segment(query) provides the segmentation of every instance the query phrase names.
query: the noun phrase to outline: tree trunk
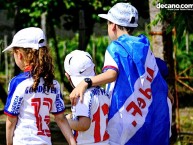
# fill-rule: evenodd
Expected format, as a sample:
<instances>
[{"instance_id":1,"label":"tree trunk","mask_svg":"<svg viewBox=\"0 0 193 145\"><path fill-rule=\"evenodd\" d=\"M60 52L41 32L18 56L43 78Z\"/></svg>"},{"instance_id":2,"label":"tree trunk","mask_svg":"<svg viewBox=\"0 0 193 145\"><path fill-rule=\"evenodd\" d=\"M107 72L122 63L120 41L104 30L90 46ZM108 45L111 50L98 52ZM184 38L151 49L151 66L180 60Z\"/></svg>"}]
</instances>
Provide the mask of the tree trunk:
<instances>
[{"instance_id":1,"label":"tree trunk","mask_svg":"<svg viewBox=\"0 0 193 145\"><path fill-rule=\"evenodd\" d=\"M61 78L62 83L64 83L64 70L61 63L61 57L60 59L58 44L57 46L58 42L56 36L55 30L53 25L51 25L50 30L51 35L54 41L53 40L55 50L56 58L56 60L58 67L60 75L60 80Z\"/></svg>"},{"instance_id":2,"label":"tree trunk","mask_svg":"<svg viewBox=\"0 0 193 145\"><path fill-rule=\"evenodd\" d=\"M168 33L166 33L166 29L169 23L169 21L167 21L172 19L170 18L165 18L163 23L159 22L156 26L151 27L151 30L150 34L152 35L152 41L151 46L152 44L153 51L156 57L159 57L167 62L168 67L169 71L169 75L167 81L169 88L170 91L174 97L174 104L172 107L172 125L172 133L171 142L176 141L177 137L176 122L175 124L176 119L176 113L175 115L176 105L176 101L175 78L175 72L174 70L176 69L174 65L173 52L173 47L172 32ZM155 18L156 14L160 13L160 9L156 8L157 7L152 4L153 2L153 0L149 0L149 5L150 19L151 23Z\"/></svg>"},{"instance_id":3,"label":"tree trunk","mask_svg":"<svg viewBox=\"0 0 193 145\"><path fill-rule=\"evenodd\" d=\"M14 34L23 28L21 24L23 24L24 23L22 19L21 18L21 17L18 12L19 10L18 5L15 9L14 25L14 30L15 30ZM13 65L15 66L14 69L14 76L18 75L20 72L21 71L17 65Z\"/></svg>"},{"instance_id":4,"label":"tree trunk","mask_svg":"<svg viewBox=\"0 0 193 145\"><path fill-rule=\"evenodd\" d=\"M85 50L86 49L86 45L85 38L86 40L85 30L86 32L85 27L85 21L84 12L85 11L81 10L79 12L79 49L81 50Z\"/></svg>"},{"instance_id":5,"label":"tree trunk","mask_svg":"<svg viewBox=\"0 0 193 145\"><path fill-rule=\"evenodd\" d=\"M157 22L159 23L156 26L152 26L151 29L150 33L152 36L152 44L151 42L152 49L154 53L155 56L160 58L163 59L164 59L164 52L163 47L164 49L163 43L162 30L163 26L161 22ZM151 23L153 21L158 13L160 13L160 10L155 6L151 3L153 3L153 0L149 0L149 5L150 19Z\"/></svg>"}]
</instances>

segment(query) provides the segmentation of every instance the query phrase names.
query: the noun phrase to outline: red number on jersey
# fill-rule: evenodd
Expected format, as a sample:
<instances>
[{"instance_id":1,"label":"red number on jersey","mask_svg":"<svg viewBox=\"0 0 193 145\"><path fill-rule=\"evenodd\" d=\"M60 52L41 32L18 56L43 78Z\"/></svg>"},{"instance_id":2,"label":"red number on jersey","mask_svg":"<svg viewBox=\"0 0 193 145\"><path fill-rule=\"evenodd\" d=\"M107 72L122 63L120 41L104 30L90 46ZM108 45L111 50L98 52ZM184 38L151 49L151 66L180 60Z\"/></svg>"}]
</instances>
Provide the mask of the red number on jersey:
<instances>
[{"instance_id":1,"label":"red number on jersey","mask_svg":"<svg viewBox=\"0 0 193 145\"><path fill-rule=\"evenodd\" d=\"M48 129L44 129L43 131L42 126L42 121L44 121L47 125L49 129L50 117L51 116L47 115L44 118L44 120L42 120L42 116L39 114L41 105L41 98L33 98L31 101L31 105L34 106L34 114L36 118L36 124L38 131L37 130L37 135L41 135L50 137L51 135L50 130ZM51 110L52 106L52 99L48 98L43 98L43 105L48 107L49 110Z\"/></svg>"},{"instance_id":2,"label":"red number on jersey","mask_svg":"<svg viewBox=\"0 0 193 145\"><path fill-rule=\"evenodd\" d=\"M100 108L99 106L96 112L93 116L93 118L92 122L95 122L94 136L95 142L97 142L101 141L100 126ZM107 104L103 104L101 108L103 109L101 109L105 118L106 114L107 116L108 110L108 106ZM107 132L105 130L105 133L102 140L104 141L105 140L109 138L109 136ZM107 122L108 122L106 119L106 124L107 126Z\"/></svg>"}]
</instances>

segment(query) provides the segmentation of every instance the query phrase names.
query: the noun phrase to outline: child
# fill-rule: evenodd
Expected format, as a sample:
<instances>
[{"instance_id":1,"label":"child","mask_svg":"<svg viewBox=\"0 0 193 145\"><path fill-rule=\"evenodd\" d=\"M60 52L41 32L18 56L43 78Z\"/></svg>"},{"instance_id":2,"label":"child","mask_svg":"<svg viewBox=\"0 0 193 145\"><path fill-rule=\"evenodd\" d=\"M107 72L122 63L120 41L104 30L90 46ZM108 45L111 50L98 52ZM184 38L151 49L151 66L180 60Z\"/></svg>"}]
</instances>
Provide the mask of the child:
<instances>
[{"instance_id":1,"label":"child","mask_svg":"<svg viewBox=\"0 0 193 145\"><path fill-rule=\"evenodd\" d=\"M75 129L75 133L74 133L76 138L77 144L90 145L95 144L102 145L106 145L110 144L108 142L109 136L106 130L108 113L109 105L110 101L107 94L105 93L104 89L103 89L99 87L93 87L89 88L88 86L88 88L84 94L84 99L83 103L78 102L77 106L72 106L72 114L67 116L70 126L74 131ZM66 75L70 82L73 87L76 87L80 82L86 78L88 80L95 75L94 66L95 66L89 53L83 51L77 50L75 50L66 56L64 63L64 67L66 72Z\"/></svg>"},{"instance_id":2,"label":"child","mask_svg":"<svg viewBox=\"0 0 193 145\"><path fill-rule=\"evenodd\" d=\"M4 110L4 112L7 116L6 123L6 137L7 145L28 145L26 144L35 145L39 144L44 145L51 145L51 133L49 128L50 118L49 113L54 113L55 120L69 144L74 145L76 144L71 130L67 120L63 113L65 109L64 103L62 97L60 90L60 86L58 82L54 78L52 59L46 46L46 40L45 36L43 32L40 28L32 27L28 27L30 28L25 28L16 33L11 44L4 51L12 50L15 61L17 65L23 72L17 76L12 79L9 84L8 92L8 96Z\"/></svg>"},{"instance_id":3,"label":"child","mask_svg":"<svg viewBox=\"0 0 193 145\"><path fill-rule=\"evenodd\" d=\"M169 71L167 65L167 63L163 60L161 58L155 57L157 65L162 76L166 81L169 74ZM170 91L168 89L168 98L167 98L169 110L170 118L170 138L172 134L171 129L172 125L171 127L172 123L172 106L174 102L174 98Z\"/></svg>"},{"instance_id":4,"label":"child","mask_svg":"<svg viewBox=\"0 0 193 145\"><path fill-rule=\"evenodd\" d=\"M101 14L98 16L107 20L108 30L108 35L112 41L107 48L105 55L105 59L103 73L93 77L88 81L82 80L71 93L70 98L73 105L76 104L76 98L80 97L81 102L82 101L84 92L89 84L92 86L107 84L106 88L111 97L111 101L108 118L109 120L107 129L110 136L110 144L115 145L169 145L169 130L170 126L169 117L169 111L167 101L168 88L166 82L161 76L154 56L150 49L149 41L146 36L142 35L137 36L131 36L133 30L137 27L138 15L137 9L128 3L117 3L109 10L107 14Z\"/></svg>"}]
</instances>

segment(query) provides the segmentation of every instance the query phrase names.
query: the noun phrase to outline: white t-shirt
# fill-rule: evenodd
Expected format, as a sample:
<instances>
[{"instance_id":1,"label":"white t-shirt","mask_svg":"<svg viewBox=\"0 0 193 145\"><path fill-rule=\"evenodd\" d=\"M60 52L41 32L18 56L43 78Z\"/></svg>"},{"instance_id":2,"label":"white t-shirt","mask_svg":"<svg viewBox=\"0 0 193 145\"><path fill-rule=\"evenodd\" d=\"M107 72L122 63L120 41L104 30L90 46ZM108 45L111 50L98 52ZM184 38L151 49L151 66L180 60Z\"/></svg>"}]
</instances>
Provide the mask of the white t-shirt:
<instances>
[{"instance_id":1,"label":"white t-shirt","mask_svg":"<svg viewBox=\"0 0 193 145\"><path fill-rule=\"evenodd\" d=\"M78 118L78 116L83 116L87 117L91 119L91 124L89 129L85 131L76 131L74 132L77 143L78 144L90 145L94 144L101 145L108 145L109 143L108 144L109 135L106 130L108 119L108 115L109 105L110 101L108 96L105 92L105 90L99 87L93 87L89 89L88 88L84 95L84 100L82 104L80 101L79 101L76 106L73 106L72 108L73 120L77 120Z\"/></svg>"},{"instance_id":2,"label":"white t-shirt","mask_svg":"<svg viewBox=\"0 0 193 145\"><path fill-rule=\"evenodd\" d=\"M116 71L117 71L118 74L118 68L117 64L111 56L107 50L106 49L105 56L104 64L103 68L103 72L107 71L108 69L112 69ZM113 91L116 81L115 81L111 83L109 83L106 85L106 89L107 93L110 95L110 99L111 98Z\"/></svg>"},{"instance_id":3,"label":"white t-shirt","mask_svg":"<svg viewBox=\"0 0 193 145\"><path fill-rule=\"evenodd\" d=\"M57 114L64 112L65 108L64 104L60 90L60 86L58 82L54 79L54 89L50 89L48 93L43 93L43 85L44 81L41 77L36 93L32 91L31 87L33 83L32 77L29 77L30 73L29 72L25 72L13 78L10 82L8 90L9 92L6 104L4 109L4 113L10 116L14 117L18 117L18 121L15 128L14 133L13 140L13 144L18 145L51 145L51 135L49 127L50 119L49 113Z\"/></svg>"}]
</instances>

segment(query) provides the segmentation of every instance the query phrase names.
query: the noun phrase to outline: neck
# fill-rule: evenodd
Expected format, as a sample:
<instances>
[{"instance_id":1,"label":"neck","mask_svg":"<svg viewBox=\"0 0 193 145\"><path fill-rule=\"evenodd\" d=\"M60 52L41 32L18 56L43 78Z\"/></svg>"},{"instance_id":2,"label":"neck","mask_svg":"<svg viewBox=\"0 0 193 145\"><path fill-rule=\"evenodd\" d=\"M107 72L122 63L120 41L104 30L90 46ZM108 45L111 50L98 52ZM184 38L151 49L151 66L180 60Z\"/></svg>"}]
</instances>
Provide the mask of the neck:
<instances>
[{"instance_id":1,"label":"neck","mask_svg":"<svg viewBox=\"0 0 193 145\"><path fill-rule=\"evenodd\" d=\"M126 30L122 30L118 29L117 32L117 38L118 38L123 35L125 35L123 34L129 35L127 31Z\"/></svg>"},{"instance_id":2,"label":"neck","mask_svg":"<svg viewBox=\"0 0 193 145\"><path fill-rule=\"evenodd\" d=\"M32 69L32 67L27 65L27 66L24 67L24 72L29 71L33 70Z\"/></svg>"}]
</instances>

